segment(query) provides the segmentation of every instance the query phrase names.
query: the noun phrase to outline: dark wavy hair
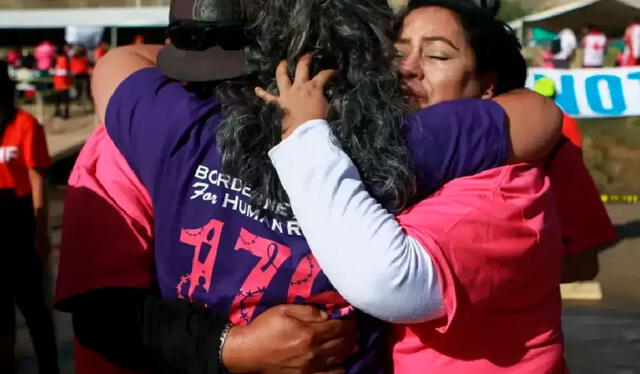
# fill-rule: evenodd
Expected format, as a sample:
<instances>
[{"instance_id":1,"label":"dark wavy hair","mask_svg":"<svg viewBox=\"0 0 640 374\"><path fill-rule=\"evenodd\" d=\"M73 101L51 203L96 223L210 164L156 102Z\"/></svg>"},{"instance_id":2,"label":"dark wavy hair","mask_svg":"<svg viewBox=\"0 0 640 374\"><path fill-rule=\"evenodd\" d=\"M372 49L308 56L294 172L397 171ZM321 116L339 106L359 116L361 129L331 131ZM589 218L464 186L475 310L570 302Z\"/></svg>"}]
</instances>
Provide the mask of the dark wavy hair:
<instances>
[{"instance_id":1,"label":"dark wavy hair","mask_svg":"<svg viewBox=\"0 0 640 374\"><path fill-rule=\"evenodd\" d=\"M397 78L392 71L393 43L393 14L385 0L263 0L253 2L257 15L252 31L256 42L247 48L248 72L246 79L220 84L217 94L222 100L224 119L217 131L218 146L222 155L222 167L225 172L236 175L252 186L252 196L255 203L262 205L271 202L287 202L288 198L266 153L280 142L282 112L273 105L266 105L254 95L254 87L259 86L276 93L275 71L279 61L288 59L292 77L298 58L308 52L313 52L316 69L333 67L339 69L327 92L330 102L330 119L333 141L347 153L358 168L368 191L391 212L397 213L410 204L415 192L415 178L402 130L402 120L408 109L399 93Z\"/></svg>"},{"instance_id":2,"label":"dark wavy hair","mask_svg":"<svg viewBox=\"0 0 640 374\"><path fill-rule=\"evenodd\" d=\"M9 78L8 71L8 66L6 62L0 60L0 139L1 139L7 126L14 120L17 113L17 109L15 103L15 83Z\"/></svg>"},{"instance_id":3,"label":"dark wavy hair","mask_svg":"<svg viewBox=\"0 0 640 374\"><path fill-rule=\"evenodd\" d=\"M495 18L500 6L499 0L411 0L405 11L405 15L418 8L430 6L439 6L450 10L456 13L464 30L468 41L476 56L476 65L478 72L495 72L497 76L497 84L495 90L496 95L502 94L515 89L524 87L527 75L527 68L526 61L521 53L521 45L512 29L504 22ZM397 28L398 32L401 24L399 23Z\"/></svg>"}]
</instances>

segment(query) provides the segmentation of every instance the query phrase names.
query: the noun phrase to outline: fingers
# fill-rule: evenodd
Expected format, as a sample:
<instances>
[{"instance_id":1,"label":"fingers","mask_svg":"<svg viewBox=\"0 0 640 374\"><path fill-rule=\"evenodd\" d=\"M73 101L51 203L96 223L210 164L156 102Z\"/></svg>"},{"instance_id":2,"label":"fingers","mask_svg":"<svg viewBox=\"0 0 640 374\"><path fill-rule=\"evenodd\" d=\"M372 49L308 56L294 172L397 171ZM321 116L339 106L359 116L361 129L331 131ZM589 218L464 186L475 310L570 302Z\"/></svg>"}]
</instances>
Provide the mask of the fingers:
<instances>
[{"instance_id":1,"label":"fingers","mask_svg":"<svg viewBox=\"0 0 640 374\"><path fill-rule=\"evenodd\" d=\"M313 374L344 374L346 371L342 368L335 368L327 371L317 372Z\"/></svg>"},{"instance_id":2,"label":"fingers","mask_svg":"<svg viewBox=\"0 0 640 374\"><path fill-rule=\"evenodd\" d=\"M337 70L321 70L312 80L312 82L316 84L320 87L324 89L329 81L337 75Z\"/></svg>"},{"instance_id":3,"label":"fingers","mask_svg":"<svg viewBox=\"0 0 640 374\"><path fill-rule=\"evenodd\" d=\"M292 84L288 71L288 64L286 60L282 60L279 64L276 71L276 80L278 88L281 94L291 88Z\"/></svg>"},{"instance_id":4,"label":"fingers","mask_svg":"<svg viewBox=\"0 0 640 374\"><path fill-rule=\"evenodd\" d=\"M323 322L315 323L309 326L314 332L315 341L325 341L345 337L355 340L358 338L359 334L356 321L348 319L337 319Z\"/></svg>"},{"instance_id":5,"label":"fingers","mask_svg":"<svg viewBox=\"0 0 640 374\"><path fill-rule=\"evenodd\" d=\"M326 321L329 317L326 312L314 307L307 305L282 305L285 314L302 322L311 323L318 323Z\"/></svg>"},{"instance_id":6,"label":"fingers","mask_svg":"<svg viewBox=\"0 0 640 374\"><path fill-rule=\"evenodd\" d=\"M256 87L255 90L255 94L262 100L266 103L278 103L278 97L267 92L267 91L260 87Z\"/></svg>"},{"instance_id":7,"label":"fingers","mask_svg":"<svg viewBox=\"0 0 640 374\"><path fill-rule=\"evenodd\" d=\"M335 368L341 365L346 360L358 352L359 348L357 344L354 340L346 338L339 338L341 339L332 340L324 344L318 348L312 367L323 368Z\"/></svg>"},{"instance_id":8,"label":"fingers","mask_svg":"<svg viewBox=\"0 0 640 374\"><path fill-rule=\"evenodd\" d=\"M312 58L312 53L307 53L300 58L296 66L295 83L299 83L297 84L308 82L310 78L310 69Z\"/></svg>"}]
</instances>

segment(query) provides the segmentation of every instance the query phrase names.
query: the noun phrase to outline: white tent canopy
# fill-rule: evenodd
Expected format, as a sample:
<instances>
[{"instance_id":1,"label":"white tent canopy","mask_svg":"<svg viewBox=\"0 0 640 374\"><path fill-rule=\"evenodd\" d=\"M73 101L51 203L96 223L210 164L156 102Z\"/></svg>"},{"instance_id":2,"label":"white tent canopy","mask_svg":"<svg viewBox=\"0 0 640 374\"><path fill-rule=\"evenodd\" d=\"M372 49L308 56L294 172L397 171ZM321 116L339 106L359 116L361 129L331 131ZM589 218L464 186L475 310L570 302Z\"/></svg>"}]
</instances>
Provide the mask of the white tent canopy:
<instances>
[{"instance_id":1,"label":"white tent canopy","mask_svg":"<svg viewBox=\"0 0 640 374\"><path fill-rule=\"evenodd\" d=\"M93 8L59 9L19 10L0 10L0 29L27 29L50 28L64 28L71 26L114 27L165 27L168 23L169 7L144 7L136 8L130 7L128 8Z\"/></svg>"},{"instance_id":2,"label":"white tent canopy","mask_svg":"<svg viewBox=\"0 0 640 374\"><path fill-rule=\"evenodd\" d=\"M634 16L640 16L640 0L582 0L527 16L518 20L511 22L511 26L515 29L523 30L527 28L538 27L557 32L567 27L572 29L577 33L588 24L594 24L611 37L618 37L623 35L624 31L628 24L632 22Z\"/></svg>"}]
</instances>

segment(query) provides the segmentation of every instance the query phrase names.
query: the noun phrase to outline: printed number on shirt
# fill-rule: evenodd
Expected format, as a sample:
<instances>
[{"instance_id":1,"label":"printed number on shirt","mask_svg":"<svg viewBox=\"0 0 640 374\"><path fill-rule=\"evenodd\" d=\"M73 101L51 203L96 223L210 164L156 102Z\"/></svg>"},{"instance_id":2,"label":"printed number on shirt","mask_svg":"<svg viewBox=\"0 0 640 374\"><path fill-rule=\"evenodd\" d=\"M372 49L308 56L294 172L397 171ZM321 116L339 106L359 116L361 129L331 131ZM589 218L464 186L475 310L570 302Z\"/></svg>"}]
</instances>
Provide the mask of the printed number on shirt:
<instances>
[{"instance_id":1,"label":"printed number on shirt","mask_svg":"<svg viewBox=\"0 0 640 374\"><path fill-rule=\"evenodd\" d=\"M245 229L241 228L234 250L249 252L260 260L247 275L232 304L230 316L230 321L235 324L248 324L254 317L254 313L268 287L284 262L291 258L291 249L283 244L256 235ZM209 292L211 288L211 283L224 223L217 220L211 220L207 225L197 229L182 229L180 241L194 247L194 252L191 273L182 277L177 287L178 298L186 298L192 302L196 288L202 288L205 292ZM303 258L296 268L290 281L287 296L287 303L303 303L324 306L329 313L338 316L345 315L351 311L351 306L335 291L328 291L312 296L312 287L316 278L320 275L321 269L314 256L310 254Z\"/></svg>"}]
</instances>

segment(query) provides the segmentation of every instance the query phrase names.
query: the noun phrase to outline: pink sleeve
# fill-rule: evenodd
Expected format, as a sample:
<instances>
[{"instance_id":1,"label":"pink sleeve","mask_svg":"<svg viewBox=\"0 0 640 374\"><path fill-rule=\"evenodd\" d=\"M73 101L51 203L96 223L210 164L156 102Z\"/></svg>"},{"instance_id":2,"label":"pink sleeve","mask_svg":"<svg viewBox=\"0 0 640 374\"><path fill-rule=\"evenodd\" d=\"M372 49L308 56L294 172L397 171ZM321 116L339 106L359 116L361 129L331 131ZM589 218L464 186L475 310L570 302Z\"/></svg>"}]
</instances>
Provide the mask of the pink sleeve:
<instances>
[{"instance_id":1,"label":"pink sleeve","mask_svg":"<svg viewBox=\"0 0 640 374\"><path fill-rule=\"evenodd\" d=\"M510 305L525 305L530 302L529 297L544 297L547 289L522 292L527 286L527 280L538 277L540 269L551 272L562 257L562 245L548 180L542 169L525 164L517 164L489 170L471 177L459 178L447 184L435 194L399 216L398 220L407 233L418 240L429 253L438 270L447 319L434 326L438 332L444 333L473 320L476 313L489 303L497 307ZM559 284L559 278L550 273L545 275L545 282Z\"/></svg>"},{"instance_id":2,"label":"pink sleeve","mask_svg":"<svg viewBox=\"0 0 640 374\"><path fill-rule=\"evenodd\" d=\"M89 138L78 159L70 176L64 212L60 265L56 296L56 303L61 303L73 296L104 287L133 287L146 289L151 287L153 275L152 242L152 209L150 197L111 140L103 127L99 127ZM63 310L65 305L59 305Z\"/></svg>"},{"instance_id":3,"label":"pink sleeve","mask_svg":"<svg viewBox=\"0 0 640 374\"><path fill-rule=\"evenodd\" d=\"M441 196L442 190L431 197L422 201L396 218L408 235L418 240L422 246L429 254L437 270L445 308L445 317L428 323L440 333L445 333L456 318L458 310L458 293L454 267L445 252L447 245L446 222L453 223L458 212L454 212L456 207L447 206L446 199ZM464 209L459 210L460 216L464 216Z\"/></svg>"},{"instance_id":4,"label":"pink sleeve","mask_svg":"<svg viewBox=\"0 0 640 374\"><path fill-rule=\"evenodd\" d=\"M445 333L450 327L456 317L458 309L458 292L456 288L456 283L454 277L454 269L442 252L441 248L430 236L420 232L418 228L408 225L405 228L408 234L419 240L420 244L428 251L436 267L438 273L439 283L441 287L445 311L445 318L434 321L434 328L440 333Z\"/></svg>"}]
</instances>

